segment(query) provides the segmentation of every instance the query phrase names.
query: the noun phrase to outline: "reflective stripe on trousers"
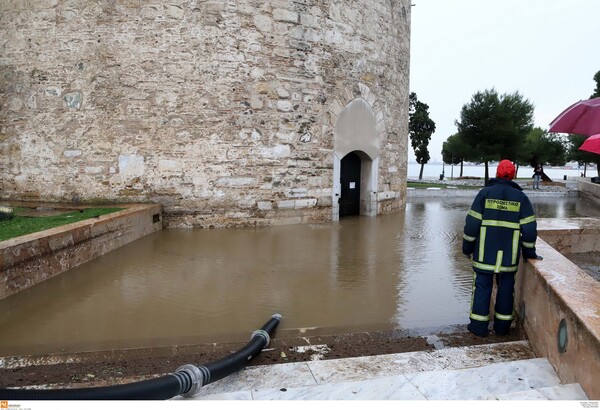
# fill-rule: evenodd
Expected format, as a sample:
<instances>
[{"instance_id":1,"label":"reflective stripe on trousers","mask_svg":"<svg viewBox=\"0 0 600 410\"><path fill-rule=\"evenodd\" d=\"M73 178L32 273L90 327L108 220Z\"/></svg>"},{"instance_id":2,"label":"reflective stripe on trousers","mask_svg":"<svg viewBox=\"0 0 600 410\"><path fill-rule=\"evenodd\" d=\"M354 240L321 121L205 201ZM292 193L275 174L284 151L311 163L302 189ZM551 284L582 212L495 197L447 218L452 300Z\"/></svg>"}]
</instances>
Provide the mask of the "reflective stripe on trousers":
<instances>
[{"instance_id":1,"label":"reflective stripe on trousers","mask_svg":"<svg viewBox=\"0 0 600 410\"><path fill-rule=\"evenodd\" d=\"M470 314L471 326L475 326L479 333L487 333L488 324L490 320L490 301L492 292L494 275L496 278L496 282L498 290L496 295L494 329L496 333L506 334L510 328L514 315L514 293L515 273L509 272L493 274L481 273L474 272L473 289L472 300Z\"/></svg>"}]
</instances>

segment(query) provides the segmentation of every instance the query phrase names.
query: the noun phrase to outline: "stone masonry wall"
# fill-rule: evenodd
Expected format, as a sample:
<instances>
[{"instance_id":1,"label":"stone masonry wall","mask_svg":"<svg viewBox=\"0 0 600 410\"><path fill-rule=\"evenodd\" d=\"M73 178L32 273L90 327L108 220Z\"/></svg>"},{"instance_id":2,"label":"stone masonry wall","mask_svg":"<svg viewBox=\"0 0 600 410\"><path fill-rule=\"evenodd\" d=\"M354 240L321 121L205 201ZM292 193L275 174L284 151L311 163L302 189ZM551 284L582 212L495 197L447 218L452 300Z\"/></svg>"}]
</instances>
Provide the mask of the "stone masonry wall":
<instances>
[{"instance_id":1,"label":"stone masonry wall","mask_svg":"<svg viewBox=\"0 0 600 410\"><path fill-rule=\"evenodd\" d=\"M331 220L333 173L333 133L336 117L333 102L346 104L354 98L369 95L386 134L379 165L378 192L393 192L396 198L379 203L379 212L392 212L403 205L406 182L410 16L410 2L403 0L239 0L233 1L163 0L0 0L0 199L91 202L128 202L151 201L162 204L167 226L223 226L326 221Z\"/></svg>"}]
</instances>

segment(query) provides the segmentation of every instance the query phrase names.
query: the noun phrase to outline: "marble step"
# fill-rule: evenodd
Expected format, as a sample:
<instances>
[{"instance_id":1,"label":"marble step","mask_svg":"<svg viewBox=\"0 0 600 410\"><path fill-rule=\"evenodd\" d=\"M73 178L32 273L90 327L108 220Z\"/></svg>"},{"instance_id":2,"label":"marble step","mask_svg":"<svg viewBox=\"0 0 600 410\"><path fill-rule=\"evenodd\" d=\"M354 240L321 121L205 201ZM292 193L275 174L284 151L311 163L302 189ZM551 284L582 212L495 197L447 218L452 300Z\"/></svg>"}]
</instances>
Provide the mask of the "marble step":
<instances>
[{"instance_id":1,"label":"marble step","mask_svg":"<svg viewBox=\"0 0 600 410\"><path fill-rule=\"evenodd\" d=\"M258 389L206 395L198 398L209 400L587 400L587 396L578 384L562 385L547 359L530 359L511 362L497 363L480 367L452 370L441 370L411 373L347 382L328 383L304 387Z\"/></svg>"},{"instance_id":2,"label":"marble step","mask_svg":"<svg viewBox=\"0 0 600 410\"><path fill-rule=\"evenodd\" d=\"M490 400L582 400L586 401L589 400L586 394L579 383L572 384L560 385L543 388L503 394L487 398Z\"/></svg>"},{"instance_id":3,"label":"marble step","mask_svg":"<svg viewBox=\"0 0 600 410\"><path fill-rule=\"evenodd\" d=\"M442 349L428 352L416 352L330 360L315 360L307 362L248 367L228 377L205 386L193 399L255 399L265 397L289 399L291 392L298 395L311 394L321 397L328 396L326 385L342 388L342 392L356 398L358 393L352 393L352 389L371 385L372 389L384 388L390 394L413 394L421 398L436 398L454 394L455 398L482 398L559 385L560 381L547 359L537 359L527 341L503 343ZM485 380L496 380L490 387L482 387ZM429 385L427 381L434 377L435 383ZM314 346L313 351L318 352L320 346ZM494 386L508 386L501 389Z\"/></svg>"}]
</instances>

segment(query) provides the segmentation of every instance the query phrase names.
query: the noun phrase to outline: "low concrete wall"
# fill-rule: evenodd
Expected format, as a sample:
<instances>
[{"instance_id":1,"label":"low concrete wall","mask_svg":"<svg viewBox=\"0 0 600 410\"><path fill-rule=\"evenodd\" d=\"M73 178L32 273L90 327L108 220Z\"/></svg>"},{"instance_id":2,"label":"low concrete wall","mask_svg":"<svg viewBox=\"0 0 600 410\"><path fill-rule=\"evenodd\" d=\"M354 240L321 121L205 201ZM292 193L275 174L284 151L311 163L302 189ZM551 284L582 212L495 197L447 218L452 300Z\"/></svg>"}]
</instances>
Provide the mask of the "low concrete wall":
<instances>
[{"instance_id":1,"label":"low concrete wall","mask_svg":"<svg viewBox=\"0 0 600 410\"><path fill-rule=\"evenodd\" d=\"M539 357L547 357L556 370L563 383L579 383L591 400L600 399L600 309L600 283L560 253L569 253L598 251L600 247L600 221L593 218L576 218L539 220L539 237L537 243L538 254L542 255L544 259L521 264L519 269L515 291L517 312L534 350ZM564 319L567 325L567 344L566 351L560 352L558 346L558 336L559 324Z\"/></svg>"},{"instance_id":2,"label":"low concrete wall","mask_svg":"<svg viewBox=\"0 0 600 410\"><path fill-rule=\"evenodd\" d=\"M542 238L546 243L562 254L600 252L600 221L596 218L568 218L540 219L538 227L538 236Z\"/></svg>"},{"instance_id":3,"label":"low concrete wall","mask_svg":"<svg viewBox=\"0 0 600 410\"><path fill-rule=\"evenodd\" d=\"M592 183L590 179L579 178L577 182L577 188L581 195L585 196L585 197L590 199L599 204L600 204L600 184Z\"/></svg>"},{"instance_id":4,"label":"low concrete wall","mask_svg":"<svg viewBox=\"0 0 600 410\"><path fill-rule=\"evenodd\" d=\"M0 242L0 300L97 257L155 231L162 229L162 209L160 205L151 204L133 205L120 205L124 210L52 229L23 236Z\"/></svg>"},{"instance_id":5,"label":"low concrete wall","mask_svg":"<svg viewBox=\"0 0 600 410\"><path fill-rule=\"evenodd\" d=\"M407 188L406 194L407 198L421 198L426 197L439 198L443 197L464 198L470 198L474 199L478 193L479 189L429 188L411 188ZM566 190L558 191L539 191L527 190L526 193L528 197L577 197L578 195L577 191L570 191Z\"/></svg>"},{"instance_id":6,"label":"low concrete wall","mask_svg":"<svg viewBox=\"0 0 600 410\"><path fill-rule=\"evenodd\" d=\"M464 189L442 188L407 188L406 195L408 197L420 197L455 197L474 198L480 190L478 189Z\"/></svg>"}]
</instances>

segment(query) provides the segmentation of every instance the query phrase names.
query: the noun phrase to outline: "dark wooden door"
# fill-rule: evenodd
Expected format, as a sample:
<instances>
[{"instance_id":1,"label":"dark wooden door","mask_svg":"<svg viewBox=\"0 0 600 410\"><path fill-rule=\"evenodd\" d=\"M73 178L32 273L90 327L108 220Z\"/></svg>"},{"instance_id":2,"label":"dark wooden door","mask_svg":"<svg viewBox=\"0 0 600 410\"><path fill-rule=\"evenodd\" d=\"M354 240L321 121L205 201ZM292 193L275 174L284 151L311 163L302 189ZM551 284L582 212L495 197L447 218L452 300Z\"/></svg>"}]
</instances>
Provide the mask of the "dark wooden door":
<instances>
[{"instance_id":1,"label":"dark wooden door","mask_svg":"<svg viewBox=\"0 0 600 410\"><path fill-rule=\"evenodd\" d=\"M361 165L361 158L355 153L353 152L346 155L341 161L340 180L341 178L341 197L339 201L339 216L359 215L360 211L360 187Z\"/></svg>"}]
</instances>

